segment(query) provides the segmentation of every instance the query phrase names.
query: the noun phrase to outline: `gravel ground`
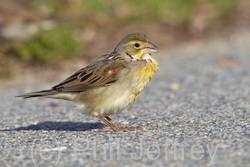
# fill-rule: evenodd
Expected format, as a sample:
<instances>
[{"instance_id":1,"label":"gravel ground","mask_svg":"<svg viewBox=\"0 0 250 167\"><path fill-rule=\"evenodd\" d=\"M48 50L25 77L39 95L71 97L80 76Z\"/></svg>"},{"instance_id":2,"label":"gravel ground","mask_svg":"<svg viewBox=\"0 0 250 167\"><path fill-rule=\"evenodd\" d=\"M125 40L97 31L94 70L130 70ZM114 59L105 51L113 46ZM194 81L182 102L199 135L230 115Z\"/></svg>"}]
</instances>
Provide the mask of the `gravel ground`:
<instances>
[{"instance_id":1,"label":"gravel ground","mask_svg":"<svg viewBox=\"0 0 250 167\"><path fill-rule=\"evenodd\" d=\"M46 167L53 166L127 166L131 167L136 166L216 166L220 167L243 166L250 166L250 46L250 33L242 32L227 37L195 42L169 49L162 50L156 57L160 63L160 69L140 97L135 103L127 108L120 114L111 117L124 126L138 126L142 128L136 132L116 133L107 133L99 131L98 128L104 126L98 120L81 114L80 109L70 102L50 99L41 99L37 98L24 100L13 96L26 92L49 88L58 82L42 83L38 85L30 84L1 90L0 101L0 166L42 166Z\"/></svg>"}]
</instances>

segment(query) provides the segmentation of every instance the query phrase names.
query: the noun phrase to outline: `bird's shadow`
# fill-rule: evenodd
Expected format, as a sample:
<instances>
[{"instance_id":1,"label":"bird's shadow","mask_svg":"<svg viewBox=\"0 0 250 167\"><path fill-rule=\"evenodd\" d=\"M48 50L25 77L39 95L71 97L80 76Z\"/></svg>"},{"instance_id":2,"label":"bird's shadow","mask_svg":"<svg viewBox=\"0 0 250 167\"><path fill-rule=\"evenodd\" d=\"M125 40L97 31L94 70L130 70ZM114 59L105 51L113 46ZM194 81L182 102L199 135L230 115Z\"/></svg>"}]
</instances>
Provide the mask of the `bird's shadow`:
<instances>
[{"instance_id":1,"label":"bird's shadow","mask_svg":"<svg viewBox=\"0 0 250 167\"><path fill-rule=\"evenodd\" d=\"M5 129L1 131L14 131L31 130L37 130L37 131L41 130L45 130L52 131L50 130L63 131L86 131L94 129L98 129L104 126L104 124L100 123L91 123L73 122L56 122L49 121L45 122L42 122L37 124L25 126L20 127L12 129Z\"/></svg>"}]
</instances>

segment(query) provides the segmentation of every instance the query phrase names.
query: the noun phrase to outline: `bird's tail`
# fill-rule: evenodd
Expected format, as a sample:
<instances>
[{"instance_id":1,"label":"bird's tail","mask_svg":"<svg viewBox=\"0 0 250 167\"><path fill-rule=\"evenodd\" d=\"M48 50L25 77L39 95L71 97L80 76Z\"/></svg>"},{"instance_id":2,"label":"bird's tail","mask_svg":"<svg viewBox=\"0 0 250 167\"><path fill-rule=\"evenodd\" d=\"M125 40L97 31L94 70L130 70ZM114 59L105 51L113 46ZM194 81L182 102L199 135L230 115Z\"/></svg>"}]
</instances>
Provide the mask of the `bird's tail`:
<instances>
[{"instance_id":1,"label":"bird's tail","mask_svg":"<svg viewBox=\"0 0 250 167\"><path fill-rule=\"evenodd\" d=\"M53 90L45 90L41 91L28 93L21 95L15 96L18 97L23 97L24 99L28 98L39 97L49 97L58 93L59 92L57 92Z\"/></svg>"}]
</instances>

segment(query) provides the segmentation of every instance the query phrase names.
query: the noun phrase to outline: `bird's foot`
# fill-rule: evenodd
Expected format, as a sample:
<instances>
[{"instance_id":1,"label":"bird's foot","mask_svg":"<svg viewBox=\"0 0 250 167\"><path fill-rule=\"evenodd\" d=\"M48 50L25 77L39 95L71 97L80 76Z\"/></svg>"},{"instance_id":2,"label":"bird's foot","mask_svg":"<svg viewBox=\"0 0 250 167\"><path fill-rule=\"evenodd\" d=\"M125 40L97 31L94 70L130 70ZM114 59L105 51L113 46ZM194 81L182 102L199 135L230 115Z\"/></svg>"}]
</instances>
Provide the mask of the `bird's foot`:
<instances>
[{"instance_id":1,"label":"bird's foot","mask_svg":"<svg viewBox=\"0 0 250 167\"><path fill-rule=\"evenodd\" d=\"M126 132L135 131L138 129L135 127L127 127L117 126L115 127L105 126L101 128L102 131L107 132Z\"/></svg>"}]
</instances>

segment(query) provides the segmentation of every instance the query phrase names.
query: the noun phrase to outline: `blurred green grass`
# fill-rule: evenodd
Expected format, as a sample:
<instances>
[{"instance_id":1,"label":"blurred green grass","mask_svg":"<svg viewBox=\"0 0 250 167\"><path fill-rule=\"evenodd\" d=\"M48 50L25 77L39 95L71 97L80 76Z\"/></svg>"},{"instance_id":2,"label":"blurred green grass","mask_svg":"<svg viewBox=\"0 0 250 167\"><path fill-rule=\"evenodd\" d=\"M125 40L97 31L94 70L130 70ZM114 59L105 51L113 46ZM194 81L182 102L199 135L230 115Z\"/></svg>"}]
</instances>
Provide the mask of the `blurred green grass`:
<instances>
[{"instance_id":1,"label":"blurred green grass","mask_svg":"<svg viewBox=\"0 0 250 167\"><path fill-rule=\"evenodd\" d=\"M81 31L87 27L95 27L95 32L100 30L107 34L114 33L119 30L120 31L131 25L140 27L152 24L160 27L163 25L170 25L174 29L177 27L187 27L194 24L194 18L200 15L209 15L208 18L207 25L211 23L215 24L219 22L229 15L231 15L241 0L125 0L111 0L107 1L101 0L31 0L23 0L28 8L33 11L39 16L47 18L54 18L56 21L56 26L51 30L40 29L34 38L24 42L14 41L14 45L10 47L11 51L2 51L2 57L9 57L1 59L7 61L12 57L15 59L19 59L21 63L30 62L34 62L44 64L50 64L56 61L78 57L80 55L84 55L88 50L84 50L84 42L82 39L78 39L78 35L81 36ZM1 75L2 68L6 68L6 65L0 67L0 76L6 76L5 74ZM204 6L209 6L209 11L205 10ZM2 61L0 64L9 64ZM75 32L79 33L77 36Z\"/></svg>"},{"instance_id":2,"label":"blurred green grass","mask_svg":"<svg viewBox=\"0 0 250 167\"><path fill-rule=\"evenodd\" d=\"M55 15L63 17L68 17L76 15L85 15L93 17L100 14L109 16L111 20L114 19L119 22L131 23L135 21L140 23L160 20L164 19L165 20L169 19L179 24L187 23L187 22L191 21L194 12L200 4L204 4L208 3L214 6L216 15L219 17L225 16L233 10L241 0L125 0L119 0L121 1L113 0L106 1L100 0L47 0L39 1L41 0L36 0L31 3L31 5L34 9L39 10L43 7L49 8Z\"/></svg>"},{"instance_id":3,"label":"blurred green grass","mask_svg":"<svg viewBox=\"0 0 250 167\"><path fill-rule=\"evenodd\" d=\"M81 44L75 37L72 31L58 27L51 30L46 31L42 29L39 30L38 34L35 38L30 41L23 43L18 43L14 48L15 54L16 52L17 57L25 61L35 61L43 63L50 63L55 61L59 59L65 59L74 58L81 55Z\"/></svg>"}]
</instances>

